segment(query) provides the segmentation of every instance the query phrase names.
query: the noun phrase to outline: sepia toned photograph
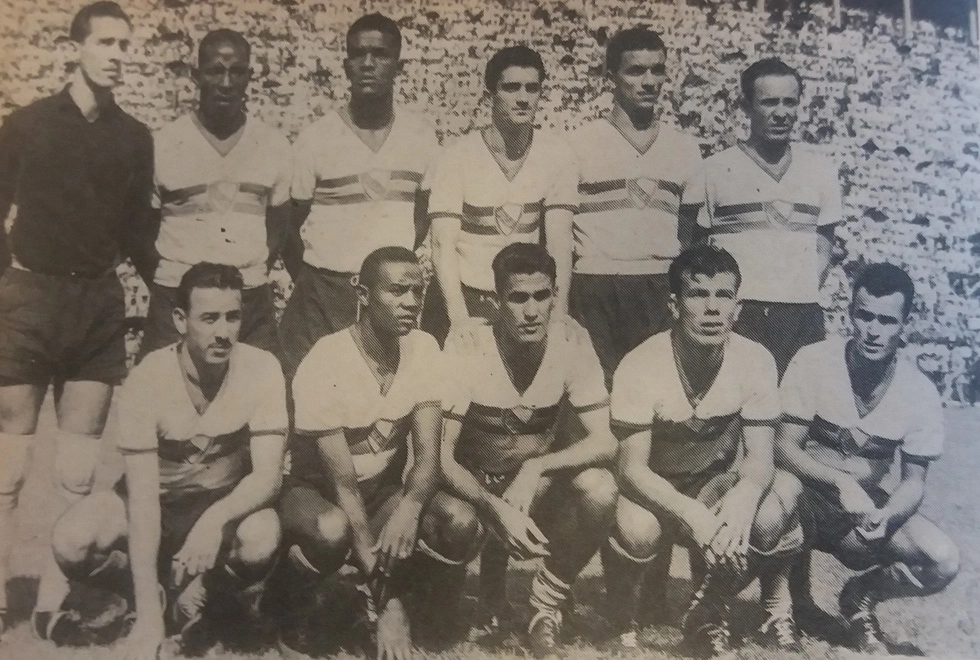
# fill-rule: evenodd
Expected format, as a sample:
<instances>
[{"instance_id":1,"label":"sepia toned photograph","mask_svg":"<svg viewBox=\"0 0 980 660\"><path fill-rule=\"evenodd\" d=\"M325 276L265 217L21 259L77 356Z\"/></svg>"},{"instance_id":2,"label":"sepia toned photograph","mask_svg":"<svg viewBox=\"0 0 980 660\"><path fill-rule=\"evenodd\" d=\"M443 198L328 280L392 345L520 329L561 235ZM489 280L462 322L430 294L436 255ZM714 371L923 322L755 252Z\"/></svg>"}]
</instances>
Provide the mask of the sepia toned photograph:
<instances>
[{"instance_id":1,"label":"sepia toned photograph","mask_svg":"<svg viewBox=\"0 0 980 660\"><path fill-rule=\"evenodd\" d=\"M793 658L980 657L980 501L974 488L980 456L980 1L959 0L5 0L0 7L0 569L0 660L341 659L414 660Z\"/></svg>"}]
</instances>

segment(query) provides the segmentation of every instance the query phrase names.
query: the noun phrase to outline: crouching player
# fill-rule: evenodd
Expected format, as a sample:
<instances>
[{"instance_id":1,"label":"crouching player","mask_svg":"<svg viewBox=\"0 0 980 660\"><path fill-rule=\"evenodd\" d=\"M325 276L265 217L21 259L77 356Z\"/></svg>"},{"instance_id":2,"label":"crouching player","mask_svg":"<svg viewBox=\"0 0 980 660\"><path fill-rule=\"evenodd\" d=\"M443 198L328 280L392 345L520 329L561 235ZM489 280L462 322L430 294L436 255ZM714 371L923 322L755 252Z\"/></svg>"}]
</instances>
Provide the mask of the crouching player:
<instances>
[{"instance_id":1,"label":"crouching player","mask_svg":"<svg viewBox=\"0 0 980 660\"><path fill-rule=\"evenodd\" d=\"M413 252L401 246L377 249L365 258L357 279L358 321L348 328L321 338L301 362L293 382L296 434L290 442L291 465L280 506L288 552L283 576L286 598L281 644L290 655L315 654L321 621L311 621L316 614L316 588L349 560L359 571L367 616L376 612L378 659L405 660L411 653L410 626L403 599L411 585L419 524L437 483L441 409L440 352L434 337L415 329L424 287L422 270ZM414 458L404 483L403 477L410 448Z\"/></svg>"},{"instance_id":2,"label":"crouching player","mask_svg":"<svg viewBox=\"0 0 980 660\"><path fill-rule=\"evenodd\" d=\"M800 546L803 533L791 507L801 486L791 474L773 471L774 428L779 415L776 367L766 348L731 332L738 313L739 268L729 252L704 244L683 251L671 264L668 275L675 329L652 336L626 356L615 373L611 406L612 426L620 441L618 479L621 492L614 530L606 549L607 587L613 618L620 628L622 646L634 646L637 593L645 565L675 542L692 546L697 588L684 620L683 633L692 653L704 656L722 654L729 649L728 605L755 575L762 580L763 604L769 615L763 629L770 642L787 649L798 645L792 622L788 585L789 562ZM744 446L744 460L734 463Z\"/></svg>"},{"instance_id":3,"label":"crouching player","mask_svg":"<svg viewBox=\"0 0 980 660\"><path fill-rule=\"evenodd\" d=\"M849 624L855 646L870 652L884 653L888 650L873 610L878 602L894 597L931 595L943 589L959 571L958 551L949 537L917 511L923 499L928 466L941 454L944 430L940 398L932 382L912 364L896 356L914 299L914 283L902 269L889 263L868 266L856 279L850 312L854 333L852 339L834 338L801 349L790 364L780 387L784 415L777 441L780 462L799 477L805 486L801 511L805 512L808 545L835 555L846 567L866 572L847 581L840 596L840 611ZM900 456L900 483L889 493L880 486L896 460L896 448ZM808 588L794 599L796 607L813 608Z\"/></svg>"},{"instance_id":4,"label":"crouching player","mask_svg":"<svg viewBox=\"0 0 980 660\"><path fill-rule=\"evenodd\" d=\"M495 325L476 328L471 340L448 345L445 367L452 380L451 392L443 401L445 422L441 457L443 479L457 499L434 500L434 515L454 522L446 528L456 530L451 543L433 548L451 558L473 558L483 531L489 528L517 559L545 558L532 582L530 602L533 613L529 626L530 648L538 658L556 653L563 608L571 593L572 583L606 538L615 508L616 490L613 475L604 466L614 455L615 443L608 425L608 397L600 364L586 333L574 339L563 323L550 324L555 298L555 261L540 245L517 243L500 250L492 263L500 313ZM559 406L566 397L586 433L572 443L555 437ZM456 587L461 588L464 575L461 566ZM431 547L439 540L425 539Z\"/></svg>"},{"instance_id":5,"label":"crouching player","mask_svg":"<svg viewBox=\"0 0 980 660\"><path fill-rule=\"evenodd\" d=\"M119 446L125 458L125 476L113 490L92 494L79 502L57 521L53 534L54 553L62 569L71 578L112 589L135 599L136 614L129 657L138 660L154 660L168 627L180 631L184 647L202 641L204 603L213 596L235 593L255 596L271 566L280 538L278 516L270 506L280 487L287 420L284 381L279 364L271 353L237 342L242 312L242 278L236 267L203 263L191 267L179 282L173 319L181 338L177 343L150 353L128 376L119 400ZM255 607L257 599L244 599Z\"/></svg>"}]
</instances>

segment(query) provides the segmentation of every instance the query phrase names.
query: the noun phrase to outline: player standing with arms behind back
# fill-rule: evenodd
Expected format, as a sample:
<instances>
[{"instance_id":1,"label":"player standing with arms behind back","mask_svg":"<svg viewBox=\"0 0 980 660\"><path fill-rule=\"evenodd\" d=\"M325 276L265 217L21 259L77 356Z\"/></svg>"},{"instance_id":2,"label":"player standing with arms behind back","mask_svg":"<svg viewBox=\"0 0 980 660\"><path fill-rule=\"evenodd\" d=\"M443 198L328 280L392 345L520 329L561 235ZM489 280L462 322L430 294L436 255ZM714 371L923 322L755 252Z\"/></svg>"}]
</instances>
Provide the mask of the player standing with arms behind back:
<instances>
[{"instance_id":1,"label":"player standing with arms behind back","mask_svg":"<svg viewBox=\"0 0 980 660\"><path fill-rule=\"evenodd\" d=\"M807 526L809 546L834 554L846 567L865 572L847 581L840 596L840 611L848 622L853 643L862 650L882 655L889 652L874 612L875 606L885 599L933 594L945 588L959 571L959 552L949 537L918 511L924 498L928 468L941 454L944 437L942 404L934 385L918 368L898 355L915 297L913 280L900 268L890 264L867 265L855 281L850 311L854 334L850 340L835 337L801 349L790 365L781 384L783 418L777 441L779 462L803 481L805 488L801 509L811 513ZM898 460L900 481L890 493L881 484ZM814 609L808 585L800 594L794 593L797 608Z\"/></svg>"},{"instance_id":2,"label":"player standing with arms behind back","mask_svg":"<svg viewBox=\"0 0 980 660\"><path fill-rule=\"evenodd\" d=\"M131 46L132 26L128 17L116 2L97 2L83 7L73 18L69 34L77 59L67 86L58 93L11 113L0 128L0 218L12 217L10 236L0 231L0 266L6 269L0 280L0 579L0 633L6 609L7 558L14 538L12 517L25 476L39 412L49 385L53 383L58 423L54 480L59 494L69 504L90 493L113 389L126 375L124 293L114 268L133 252L150 204L153 163L152 139L148 129L116 105L111 91L120 84ZM68 585L50 552L44 561L32 625L38 637L48 638L57 625Z\"/></svg>"}]
</instances>

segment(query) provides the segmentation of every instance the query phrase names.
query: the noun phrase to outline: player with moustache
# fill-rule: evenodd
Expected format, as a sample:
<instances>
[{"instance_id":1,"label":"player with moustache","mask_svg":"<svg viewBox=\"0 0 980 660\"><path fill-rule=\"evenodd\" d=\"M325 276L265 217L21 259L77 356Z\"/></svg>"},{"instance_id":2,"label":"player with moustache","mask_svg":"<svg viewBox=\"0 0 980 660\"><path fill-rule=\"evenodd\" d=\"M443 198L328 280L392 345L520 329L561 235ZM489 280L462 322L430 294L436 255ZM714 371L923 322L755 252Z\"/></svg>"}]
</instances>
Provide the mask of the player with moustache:
<instances>
[{"instance_id":1,"label":"player with moustache","mask_svg":"<svg viewBox=\"0 0 980 660\"><path fill-rule=\"evenodd\" d=\"M190 267L199 262L226 263L241 270L245 284L240 340L266 350L273 350L276 325L273 288L268 275L277 259L288 227L290 208L289 198L292 158L287 138L247 112L248 88L252 78L251 46L242 34L225 28L209 32L199 43L197 65L192 74L199 93L198 107L155 132L154 208L160 209L143 241L144 251L135 262L150 291L150 302L140 352L141 357L178 340L172 317L179 280Z\"/></svg>"},{"instance_id":2,"label":"player with moustache","mask_svg":"<svg viewBox=\"0 0 980 660\"><path fill-rule=\"evenodd\" d=\"M173 317L179 341L149 354L128 376L118 401L118 446L124 457L124 476L113 489L88 495L57 520L52 537L53 551L66 575L81 582L115 591L135 606L135 618L124 653L132 660L155 660L166 634L176 632L183 654L203 653L213 641L215 629L205 612L221 611L223 616L249 626L249 614L257 617L258 602L280 545L280 524L273 506L281 485L287 421L284 380L277 359L270 353L237 341L242 321L242 275L234 266L202 262L191 267L180 280Z\"/></svg>"},{"instance_id":3,"label":"player with moustache","mask_svg":"<svg viewBox=\"0 0 980 660\"><path fill-rule=\"evenodd\" d=\"M941 456L944 438L942 405L935 386L915 365L898 355L914 306L914 284L906 272L892 263L867 265L855 280L849 312L854 331L850 339L834 337L799 350L781 383L783 418L777 440L779 462L801 479L805 487L800 506L806 513L807 546L833 554L845 567L862 572L846 582L839 598L840 611L847 624L851 642L862 651L885 655L891 650L875 616L875 607L884 600L905 597L922 597L942 591L955 577L959 568L959 553L951 538L920 512L930 466ZM808 585L793 597L804 600L795 606L815 609ZM897 470L898 484L886 489L886 475Z\"/></svg>"},{"instance_id":4,"label":"player with moustache","mask_svg":"<svg viewBox=\"0 0 980 660\"><path fill-rule=\"evenodd\" d=\"M74 49L74 65L66 86L58 93L11 112L0 128L0 216L10 222L10 232L0 231L0 391L0 635L5 627L8 556L16 537L13 517L27 470L42 403L52 383L56 414L54 484L63 508L90 493L113 389L126 375L124 292L115 269L127 257L133 255L149 210L153 171L153 146L150 131L116 104L112 91L120 85L133 43L131 20L116 2L100 1L82 7L72 19L68 37ZM64 614L60 609L70 587L49 552L43 562L31 628L40 639L50 638Z\"/></svg>"},{"instance_id":5,"label":"player with moustache","mask_svg":"<svg viewBox=\"0 0 980 660\"><path fill-rule=\"evenodd\" d=\"M287 378L291 378L303 357L322 336L343 330L356 321L358 294L353 279L367 256L376 249L392 245L414 250L426 232L427 174L440 146L431 123L395 102L396 80L402 69L402 38L397 22L379 14L370 14L357 19L347 31L344 71L350 84L350 99L300 132L294 144L295 169L291 192L296 208L282 260L296 285L281 319L279 352Z\"/></svg>"},{"instance_id":6,"label":"player with moustache","mask_svg":"<svg viewBox=\"0 0 980 660\"><path fill-rule=\"evenodd\" d=\"M557 263L557 314L564 316L567 312L572 263L572 215L578 207L576 156L562 137L548 130L534 127L547 76L540 54L524 45L502 48L488 61L483 79L490 102L491 125L465 135L444 150L433 169L429 214L432 226L433 285L427 294L421 327L443 344L448 336L467 333L471 318L492 322L497 313L492 261L503 247L516 242L544 244Z\"/></svg>"},{"instance_id":7,"label":"player with moustache","mask_svg":"<svg viewBox=\"0 0 980 660\"><path fill-rule=\"evenodd\" d=\"M455 591L446 588L448 602L454 603L464 581L466 561L473 558L488 531L501 541L509 555L519 559L544 558L532 581L529 604L533 613L527 628L530 651L537 657L551 657L560 652L560 633L575 580L608 535L615 508L616 486L608 465L614 455L615 441L609 430L608 397L598 359L585 333L570 336L562 319L555 319L557 290L555 261L539 244L515 243L501 250L492 263L500 314L494 324L477 328L474 336L449 341L445 352L450 389L442 402L445 419L441 454L443 483L452 497L433 502L434 517L453 521L442 537L426 538L426 543L450 561L456 561ZM563 436L558 422L560 406L566 399L572 415L585 432L579 436Z\"/></svg>"},{"instance_id":8,"label":"player with moustache","mask_svg":"<svg viewBox=\"0 0 980 660\"><path fill-rule=\"evenodd\" d=\"M293 381L292 391L295 403L295 431L290 440L290 470L279 505L287 550L280 581L284 599L281 605L281 648L290 656L316 655L321 641L316 630L328 623L318 621L317 588L348 562L357 569L365 619L376 618L376 646L379 659L405 660L411 656L412 633L405 600L418 570L416 546L420 525L428 524L426 509L438 483L438 445L441 426L441 354L433 337L415 328L424 288L422 268L413 252L406 247L392 246L372 251L361 266L357 281L359 313L356 324L320 339L304 358Z\"/></svg>"},{"instance_id":9,"label":"player with moustache","mask_svg":"<svg viewBox=\"0 0 980 660\"><path fill-rule=\"evenodd\" d=\"M793 507L801 485L790 473L774 470L773 443L780 412L774 359L763 346L732 332L739 309L740 268L731 253L703 243L687 249L671 263L668 275L672 292L673 329L650 337L625 357L616 371L611 400L612 427L620 441L618 464L619 502L606 562L609 606L623 648L637 647L636 606L642 573L655 556L676 542L691 546L696 590L681 625L688 650L701 658L731 653L729 607L743 587L759 576L766 619L761 631L766 644L785 650L799 649L799 642L792 621L788 580L791 562L802 544L802 531Z\"/></svg>"}]
</instances>

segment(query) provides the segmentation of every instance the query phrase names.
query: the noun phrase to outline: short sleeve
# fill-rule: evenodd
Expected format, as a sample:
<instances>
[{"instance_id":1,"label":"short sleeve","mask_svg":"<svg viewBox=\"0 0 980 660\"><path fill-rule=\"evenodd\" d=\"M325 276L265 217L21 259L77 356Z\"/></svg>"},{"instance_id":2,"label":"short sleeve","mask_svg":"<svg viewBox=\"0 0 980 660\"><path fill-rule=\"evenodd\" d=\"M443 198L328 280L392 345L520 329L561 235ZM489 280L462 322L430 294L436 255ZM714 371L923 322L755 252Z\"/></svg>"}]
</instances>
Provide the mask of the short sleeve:
<instances>
[{"instance_id":1,"label":"short sleeve","mask_svg":"<svg viewBox=\"0 0 980 660\"><path fill-rule=\"evenodd\" d=\"M424 164L423 177L419 187L421 190L430 191L432 186L432 181L436 162L440 154L440 146L434 129L427 124L424 124L425 129L422 141L423 141Z\"/></svg>"},{"instance_id":2,"label":"short sleeve","mask_svg":"<svg viewBox=\"0 0 980 660\"><path fill-rule=\"evenodd\" d=\"M556 150L555 156L559 159L555 163L556 168L550 186L545 195L545 206L546 210L560 209L577 212L579 207L579 200L578 187L580 174L578 160L573 150L563 143L559 143L563 146L560 151Z\"/></svg>"},{"instance_id":3,"label":"short sleeve","mask_svg":"<svg viewBox=\"0 0 980 660\"><path fill-rule=\"evenodd\" d=\"M798 352L790 363L782 379L779 389L780 406L782 411L784 421L807 425L811 423L816 413L816 394L814 384L817 375L808 367L807 351Z\"/></svg>"},{"instance_id":4,"label":"short sleeve","mask_svg":"<svg viewBox=\"0 0 980 660\"><path fill-rule=\"evenodd\" d=\"M151 208L159 210L162 206L161 197L161 190L162 186L157 173L160 171L159 160L162 151L157 145L160 140L160 134L158 130L152 134L154 146L154 157L157 161L153 167L154 174L150 194L150 204Z\"/></svg>"},{"instance_id":5,"label":"short sleeve","mask_svg":"<svg viewBox=\"0 0 980 660\"><path fill-rule=\"evenodd\" d=\"M774 424L780 419L781 411L778 384L778 377L775 361L770 352L760 345L745 369L746 375L752 374L749 378L743 380L747 388L746 395L742 408L742 415L743 423L750 425L769 425Z\"/></svg>"},{"instance_id":6,"label":"short sleeve","mask_svg":"<svg viewBox=\"0 0 980 660\"><path fill-rule=\"evenodd\" d=\"M430 219L436 219L441 217L462 218L463 198L464 197L462 164L458 155L461 146L457 146L444 150L436 160L430 179L431 184L428 210Z\"/></svg>"},{"instance_id":7,"label":"short sleeve","mask_svg":"<svg viewBox=\"0 0 980 660\"><path fill-rule=\"evenodd\" d=\"M346 390L338 380L343 378L344 370L341 365L332 363L324 348L324 344L318 343L307 355L301 363L293 380L292 389L295 411L295 429L298 434L307 435L322 435L345 428L346 408L344 397Z\"/></svg>"},{"instance_id":8,"label":"short sleeve","mask_svg":"<svg viewBox=\"0 0 980 660\"><path fill-rule=\"evenodd\" d=\"M255 402L249 422L250 431L252 435L284 434L288 431L288 419L286 409L286 393L285 382L279 362L271 354L265 353L261 362L256 367L254 376L255 382L261 383L264 387L254 389L261 394Z\"/></svg>"},{"instance_id":9,"label":"short sleeve","mask_svg":"<svg viewBox=\"0 0 980 660\"><path fill-rule=\"evenodd\" d=\"M842 200L840 184L838 178L837 171L832 162L828 160L822 169L823 177L821 195L821 207L817 222L818 226L823 227L839 224L843 218Z\"/></svg>"},{"instance_id":10,"label":"short sleeve","mask_svg":"<svg viewBox=\"0 0 980 660\"><path fill-rule=\"evenodd\" d=\"M469 408L472 397L472 355L462 350L454 338L450 338L447 342L442 355L442 362L445 375L444 384L441 401L444 416L462 422Z\"/></svg>"},{"instance_id":11,"label":"short sleeve","mask_svg":"<svg viewBox=\"0 0 980 660\"><path fill-rule=\"evenodd\" d=\"M696 210L700 213L706 203L706 176L703 161L695 145L691 158L690 170L682 185L681 206L692 210Z\"/></svg>"},{"instance_id":12,"label":"short sleeve","mask_svg":"<svg viewBox=\"0 0 980 660\"><path fill-rule=\"evenodd\" d=\"M944 441L944 424L942 404L938 394L930 383L923 387L924 393L915 401L910 403L910 407L915 409L913 424L903 441L901 449L903 455L915 459L934 460L942 454Z\"/></svg>"},{"instance_id":13,"label":"short sleeve","mask_svg":"<svg viewBox=\"0 0 980 660\"><path fill-rule=\"evenodd\" d=\"M158 445L157 424L159 397L153 394L158 385L158 381L153 374L153 365L158 363L152 358L157 357L152 354L131 371L120 391L117 404L118 431L117 446L123 454L130 454L157 451Z\"/></svg>"},{"instance_id":14,"label":"short sleeve","mask_svg":"<svg viewBox=\"0 0 980 660\"><path fill-rule=\"evenodd\" d=\"M614 430L633 432L651 429L654 413L652 404L653 392L649 369L635 352L626 356L615 371L611 399L611 424Z\"/></svg>"},{"instance_id":15,"label":"short sleeve","mask_svg":"<svg viewBox=\"0 0 980 660\"><path fill-rule=\"evenodd\" d=\"M701 176L703 177L704 189L704 202L699 210L697 218L697 224L705 230L710 230L712 226L712 219L716 196L713 186L713 169L709 161L703 161L701 167Z\"/></svg>"},{"instance_id":16,"label":"short sleeve","mask_svg":"<svg viewBox=\"0 0 980 660\"><path fill-rule=\"evenodd\" d=\"M609 397L605 384L604 374L595 350L587 333L584 338L579 336L567 341L567 357L572 367L566 387L569 397L569 401L577 413L582 413L606 407L609 403Z\"/></svg>"},{"instance_id":17,"label":"short sleeve","mask_svg":"<svg viewBox=\"0 0 980 660\"><path fill-rule=\"evenodd\" d=\"M306 201L312 200L315 191L317 178L314 139L313 131L309 128L299 135L292 149L292 165L290 194L293 200Z\"/></svg>"},{"instance_id":18,"label":"short sleeve","mask_svg":"<svg viewBox=\"0 0 980 660\"><path fill-rule=\"evenodd\" d=\"M431 404L440 405L444 395L445 381L443 365L444 358L434 337L422 331L416 331L418 352L416 364L419 371L418 376L415 380L417 384L416 395L416 407Z\"/></svg>"},{"instance_id":19,"label":"short sleeve","mask_svg":"<svg viewBox=\"0 0 980 660\"><path fill-rule=\"evenodd\" d=\"M278 165L276 177L269 196L269 206L280 206L287 203L291 196L291 188L293 180L293 153L288 141L284 137L276 135L280 145L274 152Z\"/></svg>"}]
</instances>

